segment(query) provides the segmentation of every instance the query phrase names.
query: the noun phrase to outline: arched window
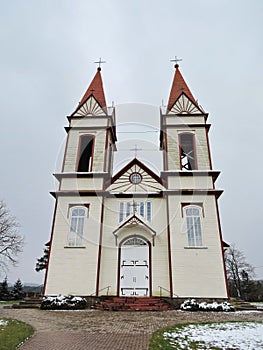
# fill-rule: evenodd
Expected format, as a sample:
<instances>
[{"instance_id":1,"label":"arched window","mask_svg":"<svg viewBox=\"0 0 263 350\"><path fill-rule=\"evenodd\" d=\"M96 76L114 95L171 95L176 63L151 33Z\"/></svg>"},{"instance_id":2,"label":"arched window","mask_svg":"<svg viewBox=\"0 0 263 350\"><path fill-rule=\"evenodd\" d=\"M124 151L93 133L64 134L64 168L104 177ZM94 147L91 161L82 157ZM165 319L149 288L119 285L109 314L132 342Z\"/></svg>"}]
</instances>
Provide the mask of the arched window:
<instances>
[{"instance_id":1,"label":"arched window","mask_svg":"<svg viewBox=\"0 0 263 350\"><path fill-rule=\"evenodd\" d=\"M189 206L184 208L186 218L187 236L188 240L188 244L190 247L201 246L202 246L202 236L201 217L201 213L202 209L198 207L194 206Z\"/></svg>"},{"instance_id":2,"label":"arched window","mask_svg":"<svg viewBox=\"0 0 263 350\"><path fill-rule=\"evenodd\" d=\"M194 139L194 135L190 133L183 133L179 135L180 154L181 168L183 170L187 170L185 171L193 170L197 169L196 162L195 146Z\"/></svg>"},{"instance_id":3,"label":"arched window","mask_svg":"<svg viewBox=\"0 0 263 350\"><path fill-rule=\"evenodd\" d=\"M91 135L84 135L80 137L79 156L77 170L79 172L87 172L91 171L92 163L93 145L94 141L94 137Z\"/></svg>"},{"instance_id":4,"label":"arched window","mask_svg":"<svg viewBox=\"0 0 263 350\"><path fill-rule=\"evenodd\" d=\"M85 219L87 216L87 210L89 210L85 207L79 206L75 206L71 208L70 213L70 228L68 238L68 245L71 246L81 246L83 243L83 239L84 225Z\"/></svg>"}]
</instances>

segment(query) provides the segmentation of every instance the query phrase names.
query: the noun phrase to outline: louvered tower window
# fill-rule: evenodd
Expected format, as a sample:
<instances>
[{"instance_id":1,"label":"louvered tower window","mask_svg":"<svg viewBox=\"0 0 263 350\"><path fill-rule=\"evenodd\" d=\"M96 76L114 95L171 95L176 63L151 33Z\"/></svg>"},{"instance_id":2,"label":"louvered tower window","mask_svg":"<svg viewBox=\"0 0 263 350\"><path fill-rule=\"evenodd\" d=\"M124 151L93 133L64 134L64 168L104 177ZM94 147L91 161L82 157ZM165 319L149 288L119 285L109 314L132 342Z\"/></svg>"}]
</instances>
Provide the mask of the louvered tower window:
<instances>
[{"instance_id":1,"label":"louvered tower window","mask_svg":"<svg viewBox=\"0 0 263 350\"><path fill-rule=\"evenodd\" d=\"M84 135L80 137L79 157L77 171L80 172L87 172L91 171L92 165L92 159L93 147L94 137L91 135Z\"/></svg>"},{"instance_id":2,"label":"louvered tower window","mask_svg":"<svg viewBox=\"0 0 263 350\"><path fill-rule=\"evenodd\" d=\"M195 150L194 135L190 133L179 134L180 151L181 169L187 171L194 170L197 168L196 165L196 157Z\"/></svg>"}]
</instances>

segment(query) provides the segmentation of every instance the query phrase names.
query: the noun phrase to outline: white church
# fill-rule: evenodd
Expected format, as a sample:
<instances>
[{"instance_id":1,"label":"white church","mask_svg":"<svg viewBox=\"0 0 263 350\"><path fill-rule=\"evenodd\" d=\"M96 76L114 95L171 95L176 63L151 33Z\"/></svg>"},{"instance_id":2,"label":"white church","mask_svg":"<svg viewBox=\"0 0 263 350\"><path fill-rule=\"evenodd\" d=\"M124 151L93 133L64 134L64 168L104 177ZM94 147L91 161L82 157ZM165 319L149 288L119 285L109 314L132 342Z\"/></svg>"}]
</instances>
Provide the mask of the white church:
<instances>
[{"instance_id":1,"label":"white church","mask_svg":"<svg viewBox=\"0 0 263 350\"><path fill-rule=\"evenodd\" d=\"M211 298L228 298L228 292L223 254L225 244L222 239L217 200L223 192L214 187L220 172L213 170L210 156L208 114L201 108L192 94L176 63L174 76L166 111L160 111L160 148L162 152L163 170L157 174L136 157L132 159L117 173L113 174L113 159L116 149L116 130L118 126L114 108L107 108L100 67L74 112L68 117L67 138L61 172L54 174L59 183L57 191L53 193L56 201L50 243L50 250L44 288L44 295L55 295L100 296L105 294L122 297L132 296L155 297L153 296Z\"/></svg>"}]
</instances>

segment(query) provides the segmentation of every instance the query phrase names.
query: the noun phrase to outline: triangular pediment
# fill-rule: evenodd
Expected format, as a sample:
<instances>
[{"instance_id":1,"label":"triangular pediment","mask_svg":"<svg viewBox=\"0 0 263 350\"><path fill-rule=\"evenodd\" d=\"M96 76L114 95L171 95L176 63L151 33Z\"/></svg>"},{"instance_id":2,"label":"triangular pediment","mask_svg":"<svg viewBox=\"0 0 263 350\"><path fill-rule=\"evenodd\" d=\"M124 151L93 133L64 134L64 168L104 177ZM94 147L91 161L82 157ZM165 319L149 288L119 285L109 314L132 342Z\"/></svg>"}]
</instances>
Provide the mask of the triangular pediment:
<instances>
[{"instance_id":1,"label":"triangular pediment","mask_svg":"<svg viewBox=\"0 0 263 350\"><path fill-rule=\"evenodd\" d=\"M157 175L140 161L136 157L129 163L112 178L111 183L108 187L107 190L113 193L159 193L166 188L165 187L162 181L158 175Z\"/></svg>"},{"instance_id":2,"label":"triangular pediment","mask_svg":"<svg viewBox=\"0 0 263 350\"><path fill-rule=\"evenodd\" d=\"M71 115L73 116L105 116L106 114L104 110L100 105L94 96L91 94L87 99L87 100L83 102L81 106L78 107L76 111Z\"/></svg>"},{"instance_id":3,"label":"triangular pediment","mask_svg":"<svg viewBox=\"0 0 263 350\"><path fill-rule=\"evenodd\" d=\"M204 113L197 104L193 103L193 101L184 93L183 92L175 102L168 113L169 114L202 114Z\"/></svg>"},{"instance_id":4,"label":"triangular pediment","mask_svg":"<svg viewBox=\"0 0 263 350\"><path fill-rule=\"evenodd\" d=\"M156 231L152 229L149 225L145 223L143 219L139 218L136 214L133 214L133 215L126 219L118 228L113 231L113 234L117 236L119 231L123 228L126 227L142 226L143 227L146 229L154 236L156 235Z\"/></svg>"}]
</instances>

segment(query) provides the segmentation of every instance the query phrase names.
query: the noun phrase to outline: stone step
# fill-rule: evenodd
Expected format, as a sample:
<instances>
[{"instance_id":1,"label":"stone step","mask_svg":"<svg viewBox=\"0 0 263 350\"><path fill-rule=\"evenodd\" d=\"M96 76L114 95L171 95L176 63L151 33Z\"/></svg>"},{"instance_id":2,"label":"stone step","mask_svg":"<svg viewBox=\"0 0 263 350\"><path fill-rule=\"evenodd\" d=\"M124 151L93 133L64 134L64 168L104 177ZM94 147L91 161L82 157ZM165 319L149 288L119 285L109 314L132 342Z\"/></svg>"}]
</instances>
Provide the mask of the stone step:
<instances>
[{"instance_id":1,"label":"stone step","mask_svg":"<svg viewBox=\"0 0 263 350\"><path fill-rule=\"evenodd\" d=\"M232 306L233 306L236 311L251 310L257 310L257 307L254 305L250 304L250 303L240 299L231 299L230 302Z\"/></svg>"},{"instance_id":2,"label":"stone step","mask_svg":"<svg viewBox=\"0 0 263 350\"><path fill-rule=\"evenodd\" d=\"M101 310L124 311L161 311L170 310L174 308L164 300L159 298L149 297L150 298L144 297L112 297L97 303L95 308Z\"/></svg>"},{"instance_id":3,"label":"stone step","mask_svg":"<svg viewBox=\"0 0 263 350\"><path fill-rule=\"evenodd\" d=\"M39 309L41 305L42 299L43 298L26 298L23 300L18 304L14 304L13 303L12 308L19 309L28 309L37 308Z\"/></svg>"},{"instance_id":4,"label":"stone step","mask_svg":"<svg viewBox=\"0 0 263 350\"><path fill-rule=\"evenodd\" d=\"M17 309L39 309L41 305L42 304L31 303L33 304L27 303L25 304L14 304L13 303L12 308Z\"/></svg>"}]
</instances>

